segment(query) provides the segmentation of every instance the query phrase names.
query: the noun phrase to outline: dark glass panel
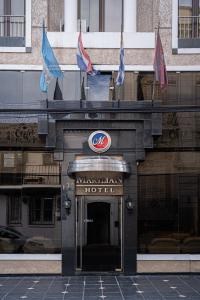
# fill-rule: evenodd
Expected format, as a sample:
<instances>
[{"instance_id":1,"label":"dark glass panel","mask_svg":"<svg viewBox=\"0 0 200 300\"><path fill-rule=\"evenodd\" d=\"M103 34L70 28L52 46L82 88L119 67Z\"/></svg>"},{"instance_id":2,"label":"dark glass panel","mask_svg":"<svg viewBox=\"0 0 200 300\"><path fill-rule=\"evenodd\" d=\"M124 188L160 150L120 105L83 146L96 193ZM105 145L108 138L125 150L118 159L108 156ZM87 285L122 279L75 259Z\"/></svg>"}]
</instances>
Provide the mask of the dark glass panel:
<instances>
[{"instance_id":1,"label":"dark glass panel","mask_svg":"<svg viewBox=\"0 0 200 300\"><path fill-rule=\"evenodd\" d=\"M159 149L164 148L187 148L187 149L200 147L200 138L199 134L200 130L200 121L199 123L200 116L200 112L172 112L168 113L162 113L162 136L158 137L154 139L154 147ZM198 153L194 153L195 156Z\"/></svg>"},{"instance_id":2,"label":"dark glass panel","mask_svg":"<svg viewBox=\"0 0 200 300\"><path fill-rule=\"evenodd\" d=\"M0 154L0 184L1 188L0 199L0 253L61 253L61 225L60 184L60 171L59 164L54 160L51 152L31 152L15 151L17 152L2 151Z\"/></svg>"},{"instance_id":3,"label":"dark glass panel","mask_svg":"<svg viewBox=\"0 0 200 300\"><path fill-rule=\"evenodd\" d=\"M148 153L145 161L139 165L138 171L139 175L139 184L138 188L139 192L138 229L138 249L139 253L163 254L174 253L199 253L200 249L200 207L199 203L200 181L200 151L191 152L154 152Z\"/></svg>"},{"instance_id":4,"label":"dark glass panel","mask_svg":"<svg viewBox=\"0 0 200 300\"><path fill-rule=\"evenodd\" d=\"M168 72L168 86L163 90L161 90L158 83L156 83L155 88L155 93L154 100L157 101L157 100L161 101L163 105L200 105L200 72ZM152 99L154 79L154 74L146 72L140 72L138 76L138 85L137 90L138 88L138 100L150 100Z\"/></svg>"},{"instance_id":5,"label":"dark glass panel","mask_svg":"<svg viewBox=\"0 0 200 300\"><path fill-rule=\"evenodd\" d=\"M8 199L8 224L10 225L21 224L21 209L22 205L21 200L21 194L17 194L17 193L13 195L11 194Z\"/></svg>"}]
</instances>

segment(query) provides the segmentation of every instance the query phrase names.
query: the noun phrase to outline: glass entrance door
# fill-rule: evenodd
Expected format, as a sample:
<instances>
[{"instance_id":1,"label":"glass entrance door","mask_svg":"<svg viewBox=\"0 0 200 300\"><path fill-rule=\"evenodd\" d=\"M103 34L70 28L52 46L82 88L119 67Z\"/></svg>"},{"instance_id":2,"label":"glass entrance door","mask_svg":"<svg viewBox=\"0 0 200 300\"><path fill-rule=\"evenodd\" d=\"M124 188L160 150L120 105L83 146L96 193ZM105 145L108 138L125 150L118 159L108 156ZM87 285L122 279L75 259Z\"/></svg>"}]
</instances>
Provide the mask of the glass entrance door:
<instances>
[{"instance_id":1,"label":"glass entrance door","mask_svg":"<svg viewBox=\"0 0 200 300\"><path fill-rule=\"evenodd\" d=\"M82 271L122 271L122 201L121 197L88 197L82 196L76 198L76 246L77 270Z\"/></svg>"}]
</instances>

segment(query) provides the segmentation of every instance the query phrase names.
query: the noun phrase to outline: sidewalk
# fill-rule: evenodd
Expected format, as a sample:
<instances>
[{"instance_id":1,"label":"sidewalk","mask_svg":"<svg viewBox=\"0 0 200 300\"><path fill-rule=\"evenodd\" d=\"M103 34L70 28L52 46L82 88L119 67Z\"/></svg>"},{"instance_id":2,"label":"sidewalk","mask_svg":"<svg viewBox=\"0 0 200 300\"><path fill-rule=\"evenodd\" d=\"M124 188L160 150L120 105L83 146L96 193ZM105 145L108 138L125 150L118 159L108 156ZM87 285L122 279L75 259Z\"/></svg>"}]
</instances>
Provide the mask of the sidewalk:
<instances>
[{"instance_id":1,"label":"sidewalk","mask_svg":"<svg viewBox=\"0 0 200 300\"><path fill-rule=\"evenodd\" d=\"M0 300L16 300L20 299L35 300L98 300L133 300L137 299L150 300L166 299L171 300L183 299L200 300L200 275L140 275L136 276L123 277L109 276L84 276L63 277L59 276L29 277L0 277Z\"/></svg>"}]
</instances>

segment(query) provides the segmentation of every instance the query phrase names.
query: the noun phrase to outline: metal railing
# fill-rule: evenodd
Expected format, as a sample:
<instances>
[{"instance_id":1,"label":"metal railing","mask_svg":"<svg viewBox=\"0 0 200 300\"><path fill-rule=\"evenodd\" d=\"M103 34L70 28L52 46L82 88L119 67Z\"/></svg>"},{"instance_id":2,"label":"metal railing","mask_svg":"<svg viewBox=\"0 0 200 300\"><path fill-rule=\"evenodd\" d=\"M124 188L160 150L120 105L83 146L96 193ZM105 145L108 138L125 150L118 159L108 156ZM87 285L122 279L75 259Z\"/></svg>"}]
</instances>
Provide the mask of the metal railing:
<instances>
[{"instance_id":1,"label":"metal railing","mask_svg":"<svg viewBox=\"0 0 200 300\"><path fill-rule=\"evenodd\" d=\"M61 183L60 173L60 169L58 165L36 165L32 166L28 165L30 166L25 166L21 172L15 170L2 172L0 174L0 186L17 185L24 185L22 186L30 185L28 186L35 185L50 185L59 186Z\"/></svg>"},{"instance_id":2,"label":"metal railing","mask_svg":"<svg viewBox=\"0 0 200 300\"><path fill-rule=\"evenodd\" d=\"M178 21L179 28L178 37L181 39L192 39L199 38L200 36L200 16L179 16L179 23Z\"/></svg>"},{"instance_id":3,"label":"metal railing","mask_svg":"<svg viewBox=\"0 0 200 300\"><path fill-rule=\"evenodd\" d=\"M59 185L60 183L60 170L58 165L30 165L25 167L25 172L23 175L23 183L24 185L28 184L29 185L33 184L40 185Z\"/></svg>"},{"instance_id":4,"label":"metal railing","mask_svg":"<svg viewBox=\"0 0 200 300\"><path fill-rule=\"evenodd\" d=\"M19 15L0 15L0 37L24 37L25 35L25 16Z\"/></svg>"}]
</instances>

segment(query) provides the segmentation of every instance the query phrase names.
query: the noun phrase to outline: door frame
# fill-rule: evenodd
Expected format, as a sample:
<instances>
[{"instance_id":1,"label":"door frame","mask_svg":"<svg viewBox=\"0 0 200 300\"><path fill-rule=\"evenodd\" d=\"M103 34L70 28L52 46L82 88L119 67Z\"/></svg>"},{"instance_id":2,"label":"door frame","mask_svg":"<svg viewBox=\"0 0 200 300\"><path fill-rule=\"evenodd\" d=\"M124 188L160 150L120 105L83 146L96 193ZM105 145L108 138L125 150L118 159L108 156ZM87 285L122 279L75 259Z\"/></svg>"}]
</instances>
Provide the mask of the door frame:
<instances>
[{"instance_id":1,"label":"door frame","mask_svg":"<svg viewBox=\"0 0 200 300\"><path fill-rule=\"evenodd\" d=\"M110 203L110 241L114 240L114 234L112 229L114 228L114 223L112 217L111 218L112 213L112 209L115 205L114 201L117 201L118 218L120 225L120 261L121 259L120 266L121 266L118 272L123 272L124 268L124 233L123 235L124 229L124 220L123 213L124 205L122 196L102 196L102 200L99 200L101 196L76 196L75 199L76 206L75 213L75 242L76 262L75 269L79 272L86 272L83 269L83 247L84 243L87 243L87 226L84 221L87 217L87 203L99 202ZM80 256L78 260L78 247L80 241ZM80 269L77 265L78 261L80 261ZM80 208L77 207L80 205ZM81 219L81 224L80 222Z\"/></svg>"}]
</instances>

